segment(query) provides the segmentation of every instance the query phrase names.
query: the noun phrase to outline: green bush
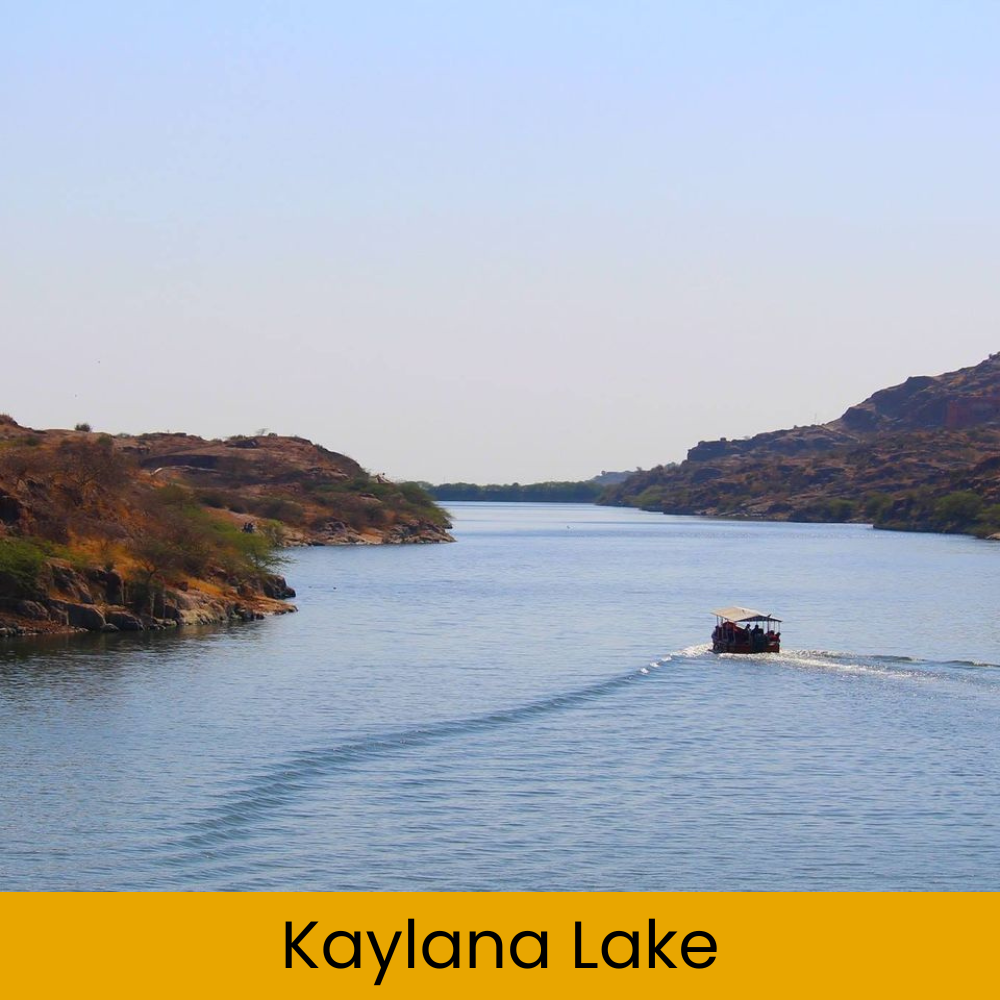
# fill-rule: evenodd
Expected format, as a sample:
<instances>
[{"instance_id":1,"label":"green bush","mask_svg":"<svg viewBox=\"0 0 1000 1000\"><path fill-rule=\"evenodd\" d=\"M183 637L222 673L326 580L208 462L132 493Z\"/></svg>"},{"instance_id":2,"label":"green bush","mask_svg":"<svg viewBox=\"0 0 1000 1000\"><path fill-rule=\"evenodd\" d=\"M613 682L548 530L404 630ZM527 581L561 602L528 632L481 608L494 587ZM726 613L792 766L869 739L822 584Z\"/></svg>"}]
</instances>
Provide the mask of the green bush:
<instances>
[{"instance_id":1,"label":"green bush","mask_svg":"<svg viewBox=\"0 0 1000 1000\"><path fill-rule=\"evenodd\" d=\"M634 506L644 510L657 510L661 509L663 501L663 488L655 486L650 486L641 492L633 501Z\"/></svg>"},{"instance_id":2,"label":"green bush","mask_svg":"<svg viewBox=\"0 0 1000 1000\"><path fill-rule=\"evenodd\" d=\"M276 533L265 528L251 534L238 531L232 540L245 566L251 569L254 575L264 575L274 573L284 564L285 558L278 548L280 536Z\"/></svg>"},{"instance_id":3,"label":"green bush","mask_svg":"<svg viewBox=\"0 0 1000 1000\"><path fill-rule=\"evenodd\" d=\"M792 516L793 520L810 523L842 523L851 520L856 514L857 506L853 501L842 498L822 498L817 499L795 512Z\"/></svg>"},{"instance_id":4,"label":"green bush","mask_svg":"<svg viewBox=\"0 0 1000 1000\"><path fill-rule=\"evenodd\" d=\"M433 505L433 499L425 489L415 482L406 482L399 484L398 488L401 495L408 502L423 507L428 507Z\"/></svg>"},{"instance_id":5,"label":"green bush","mask_svg":"<svg viewBox=\"0 0 1000 1000\"><path fill-rule=\"evenodd\" d=\"M866 499L864 505L864 514L874 522L881 520L892 505L893 499L891 495L884 493L871 493Z\"/></svg>"},{"instance_id":6,"label":"green bush","mask_svg":"<svg viewBox=\"0 0 1000 1000\"><path fill-rule=\"evenodd\" d=\"M18 597L30 596L38 589L42 572L46 564L46 555L43 545L32 539L18 538L2 538L0 542L0 595Z\"/></svg>"},{"instance_id":7,"label":"green bush","mask_svg":"<svg viewBox=\"0 0 1000 1000\"><path fill-rule=\"evenodd\" d=\"M983 508L979 515L979 518L975 533L983 537L994 534L1000 533L1000 504L993 504Z\"/></svg>"},{"instance_id":8,"label":"green bush","mask_svg":"<svg viewBox=\"0 0 1000 1000\"><path fill-rule=\"evenodd\" d=\"M939 499L934 506L934 512L936 517L942 524L958 526L969 525L975 522L979 517L983 508L982 498L977 494L971 491L957 491L949 494Z\"/></svg>"},{"instance_id":9,"label":"green bush","mask_svg":"<svg viewBox=\"0 0 1000 1000\"><path fill-rule=\"evenodd\" d=\"M247 533L235 524L210 513L192 492L178 485L172 484L154 490L148 499L148 530L132 543L132 551L140 567L139 581L147 595L153 586L183 575L204 578L222 574L231 580L250 582L273 570L281 561L276 549L281 543L278 526L266 525L259 532Z\"/></svg>"}]
</instances>

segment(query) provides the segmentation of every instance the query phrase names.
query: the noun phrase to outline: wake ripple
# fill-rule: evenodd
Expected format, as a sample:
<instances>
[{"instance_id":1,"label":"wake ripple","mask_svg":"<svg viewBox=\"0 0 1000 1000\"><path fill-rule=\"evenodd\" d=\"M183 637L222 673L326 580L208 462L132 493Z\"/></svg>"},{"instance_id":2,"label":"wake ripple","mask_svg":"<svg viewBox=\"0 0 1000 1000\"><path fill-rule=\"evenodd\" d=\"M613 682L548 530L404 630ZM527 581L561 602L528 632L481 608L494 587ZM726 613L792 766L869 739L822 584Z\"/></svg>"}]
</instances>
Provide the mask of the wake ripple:
<instances>
[{"instance_id":1,"label":"wake ripple","mask_svg":"<svg viewBox=\"0 0 1000 1000\"><path fill-rule=\"evenodd\" d=\"M835 651L806 649L802 650L784 650L780 653L758 654L752 658L757 663L772 663L794 668L813 668L890 678L930 680L943 680L961 678L992 684L1000 680L992 671L1000 671L1000 665L984 661L962 660L931 660L903 655L885 654L863 654ZM736 654L719 654L719 659L744 661L746 657Z\"/></svg>"},{"instance_id":2,"label":"wake ripple","mask_svg":"<svg viewBox=\"0 0 1000 1000\"><path fill-rule=\"evenodd\" d=\"M262 818L311 790L315 782L358 764L389 757L443 741L524 722L598 701L673 661L747 662L748 657L731 654L711 655L709 644L695 644L650 661L648 665L587 686L527 703L478 715L349 740L326 747L314 747L292 752L279 762L245 778L203 814L181 826L182 837L169 836L169 844L155 850L161 864L185 868L193 864L225 862L229 848L249 836ZM981 675L1000 668L997 664L968 661L932 661L886 654L863 655L821 650L790 650L775 654L760 654L751 658L754 666L773 663L775 667L829 670L887 678L924 680L954 676L956 671Z\"/></svg>"},{"instance_id":3,"label":"wake ripple","mask_svg":"<svg viewBox=\"0 0 1000 1000\"><path fill-rule=\"evenodd\" d=\"M307 791L315 781L357 764L387 757L449 739L520 723L596 701L632 682L640 680L673 658L673 654L651 661L648 666L588 686L521 705L479 715L350 740L332 746L300 750L244 781L218 804L208 808L204 815L183 825L189 832L171 844L174 855L160 858L169 864L186 865L193 861L210 860L228 843L243 836L263 817Z\"/></svg>"}]
</instances>

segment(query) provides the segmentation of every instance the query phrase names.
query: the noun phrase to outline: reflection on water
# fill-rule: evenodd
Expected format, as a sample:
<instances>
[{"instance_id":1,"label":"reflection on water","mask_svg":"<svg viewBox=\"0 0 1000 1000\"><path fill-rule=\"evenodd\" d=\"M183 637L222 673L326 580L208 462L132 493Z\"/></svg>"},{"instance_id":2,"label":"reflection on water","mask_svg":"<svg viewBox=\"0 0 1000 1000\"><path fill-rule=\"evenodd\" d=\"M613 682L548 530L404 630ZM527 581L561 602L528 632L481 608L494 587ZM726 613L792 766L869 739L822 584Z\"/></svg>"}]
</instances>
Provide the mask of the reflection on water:
<instances>
[{"instance_id":1,"label":"reflection on water","mask_svg":"<svg viewBox=\"0 0 1000 1000\"><path fill-rule=\"evenodd\" d=\"M299 592L300 614L263 622L161 633L0 643L0 876L3 888L491 889L998 888L1000 637L994 595L1000 591L1000 548L963 538L882 533L856 526L744 524L575 506L454 505L459 545L303 550L288 573ZM784 653L750 658L709 654L710 607L733 602L761 606L785 618Z\"/></svg>"}]
</instances>

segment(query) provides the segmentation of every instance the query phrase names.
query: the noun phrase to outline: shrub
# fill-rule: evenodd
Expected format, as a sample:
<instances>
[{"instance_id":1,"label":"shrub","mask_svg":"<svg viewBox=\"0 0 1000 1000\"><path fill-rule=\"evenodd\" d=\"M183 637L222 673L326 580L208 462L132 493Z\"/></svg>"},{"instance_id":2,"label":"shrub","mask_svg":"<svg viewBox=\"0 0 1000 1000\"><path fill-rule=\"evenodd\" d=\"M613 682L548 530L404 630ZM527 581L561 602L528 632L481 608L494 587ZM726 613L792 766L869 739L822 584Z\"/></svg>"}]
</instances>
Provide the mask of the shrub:
<instances>
[{"instance_id":1,"label":"shrub","mask_svg":"<svg viewBox=\"0 0 1000 1000\"><path fill-rule=\"evenodd\" d=\"M880 521L885 515L893 503L893 499L890 494L882 493L871 493L866 499L864 505L864 514L874 522Z\"/></svg>"},{"instance_id":2,"label":"shrub","mask_svg":"<svg viewBox=\"0 0 1000 1000\"><path fill-rule=\"evenodd\" d=\"M80 432L91 432L92 428L90 424L86 422L82 422L75 425L74 430Z\"/></svg>"},{"instance_id":3,"label":"shrub","mask_svg":"<svg viewBox=\"0 0 1000 1000\"><path fill-rule=\"evenodd\" d=\"M364 511L368 525L377 528L383 527L389 522L389 517L384 507L373 504Z\"/></svg>"},{"instance_id":4,"label":"shrub","mask_svg":"<svg viewBox=\"0 0 1000 1000\"><path fill-rule=\"evenodd\" d=\"M405 500L419 506L432 506L433 500L428 492L418 484L414 482L406 482L399 484L399 491Z\"/></svg>"},{"instance_id":5,"label":"shrub","mask_svg":"<svg viewBox=\"0 0 1000 1000\"><path fill-rule=\"evenodd\" d=\"M148 600L156 587L184 575L203 578L220 575L237 582L252 582L271 572L282 562L276 548L280 544L279 527L270 524L261 526L261 530L253 533L244 532L230 520L213 514L201 504L195 494L180 485L170 484L154 490L146 499L147 525L141 536L132 541L132 553L138 568L137 583L141 584L142 599Z\"/></svg>"},{"instance_id":6,"label":"shrub","mask_svg":"<svg viewBox=\"0 0 1000 1000\"><path fill-rule=\"evenodd\" d=\"M202 503L209 507L219 509L223 509L227 507L227 499L224 493L220 491L211 489L203 489L198 491L198 497Z\"/></svg>"},{"instance_id":7,"label":"shrub","mask_svg":"<svg viewBox=\"0 0 1000 1000\"><path fill-rule=\"evenodd\" d=\"M656 510L660 509L663 503L663 490L661 487L651 486L644 490L632 501L633 505L645 510Z\"/></svg>"},{"instance_id":8,"label":"shrub","mask_svg":"<svg viewBox=\"0 0 1000 1000\"><path fill-rule=\"evenodd\" d=\"M16 538L2 538L0 542L0 592L7 596L20 597L32 595L38 588L41 575L46 563L46 555L41 545L32 539Z\"/></svg>"},{"instance_id":9,"label":"shrub","mask_svg":"<svg viewBox=\"0 0 1000 1000\"><path fill-rule=\"evenodd\" d=\"M983 508L979 516L979 520L976 533L984 536L993 534L1000 533L1000 504L993 504Z\"/></svg>"},{"instance_id":10,"label":"shrub","mask_svg":"<svg viewBox=\"0 0 1000 1000\"><path fill-rule=\"evenodd\" d=\"M72 491L77 502L93 501L94 495L104 493L115 493L124 486L128 478L126 460L114 449L111 437L103 435L97 441L82 439L62 441L55 452L52 460L60 474L64 486Z\"/></svg>"},{"instance_id":11,"label":"shrub","mask_svg":"<svg viewBox=\"0 0 1000 1000\"><path fill-rule=\"evenodd\" d=\"M951 493L939 499L934 506L934 511L936 518L945 524L958 526L967 525L977 520L983 508L983 501L979 495L971 491L960 491Z\"/></svg>"},{"instance_id":12,"label":"shrub","mask_svg":"<svg viewBox=\"0 0 1000 1000\"><path fill-rule=\"evenodd\" d=\"M266 497L253 504L253 509L255 513L273 520L296 524L303 524L305 512L303 507L296 502L283 497Z\"/></svg>"},{"instance_id":13,"label":"shrub","mask_svg":"<svg viewBox=\"0 0 1000 1000\"><path fill-rule=\"evenodd\" d=\"M285 558L277 548L279 534L268 526L252 534L237 532L234 541L242 559L255 575L259 576L274 573L284 564Z\"/></svg>"},{"instance_id":14,"label":"shrub","mask_svg":"<svg viewBox=\"0 0 1000 1000\"><path fill-rule=\"evenodd\" d=\"M842 523L850 520L856 515L856 505L853 501L842 498L819 498L809 503L795 512L792 517L793 520L810 523Z\"/></svg>"}]
</instances>

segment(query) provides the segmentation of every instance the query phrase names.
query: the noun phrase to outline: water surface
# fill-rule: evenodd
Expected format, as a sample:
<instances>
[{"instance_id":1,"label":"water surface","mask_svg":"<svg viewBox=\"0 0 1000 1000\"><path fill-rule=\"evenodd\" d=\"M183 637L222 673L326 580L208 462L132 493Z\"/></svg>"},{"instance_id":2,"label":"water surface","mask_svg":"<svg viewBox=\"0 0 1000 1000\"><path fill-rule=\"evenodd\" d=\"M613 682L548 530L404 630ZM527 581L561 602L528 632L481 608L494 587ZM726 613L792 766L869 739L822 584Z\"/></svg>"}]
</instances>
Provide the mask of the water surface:
<instances>
[{"instance_id":1,"label":"water surface","mask_svg":"<svg viewBox=\"0 0 1000 1000\"><path fill-rule=\"evenodd\" d=\"M1000 889L1000 753L997 742L1000 701L1000 547L962 537L885 533L858 526L749 524L572 505L454 504L456 545L300 550L286 572L298 591L299 614L255 624L166 634L0 643L0 887L7 889L568 889ZM734 603L762 607L786 619L782 655L719 658L707 652L712 607Z\"/></svg>"}]
</instances>

